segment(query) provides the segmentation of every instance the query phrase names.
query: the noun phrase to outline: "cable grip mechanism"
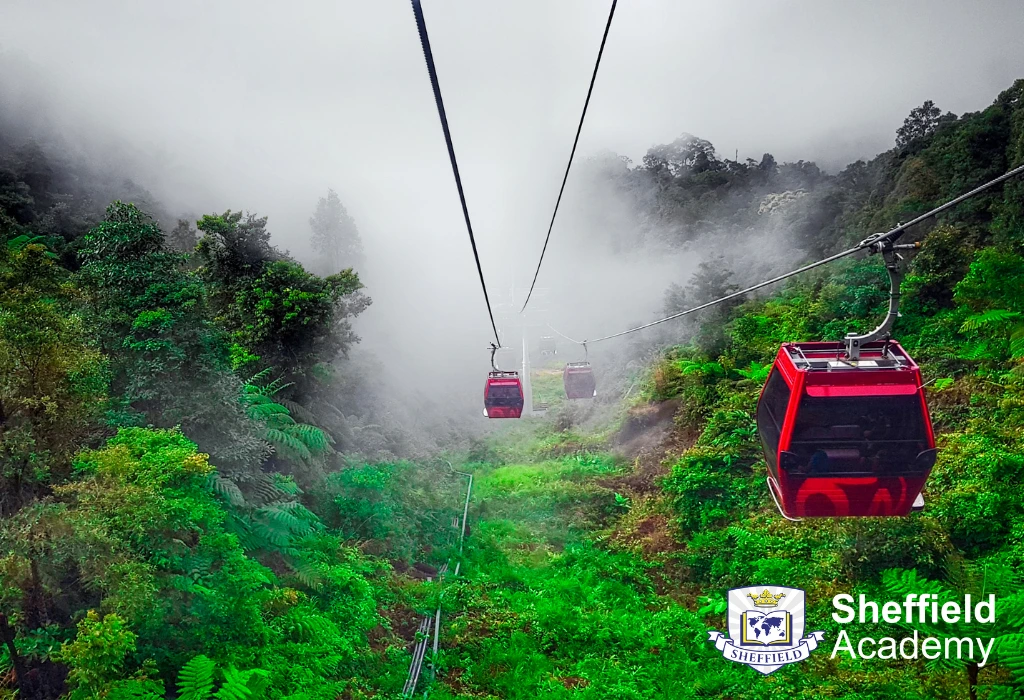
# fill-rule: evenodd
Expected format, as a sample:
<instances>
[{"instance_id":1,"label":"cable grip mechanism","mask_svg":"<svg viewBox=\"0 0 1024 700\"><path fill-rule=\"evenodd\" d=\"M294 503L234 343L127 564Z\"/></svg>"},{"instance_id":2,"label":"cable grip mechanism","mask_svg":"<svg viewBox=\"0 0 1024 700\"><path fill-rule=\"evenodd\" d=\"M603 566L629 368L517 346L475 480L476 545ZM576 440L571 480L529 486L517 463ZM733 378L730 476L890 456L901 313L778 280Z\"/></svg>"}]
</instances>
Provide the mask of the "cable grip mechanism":
<instances>
[{"instance_id":1,"label":"cable grip mechanism","mask_svg":"<svg viewBox=\"0 0 1024 700\"><path fill-rule=\"evenodd\" d=\"M877 242L868 244L874 252L881 252L890 281L889 307L886 316L878 327L868 333L860 335L853 333L847 334L844 340L847 359L854 361L859 359L862 346L883 337L888 338L895 323L899 316L900 288L903 277L902 263L903 257L895 250L920 248L920 243L894 245L889 239L881 238Z\"/></svg>"}]
</instances>

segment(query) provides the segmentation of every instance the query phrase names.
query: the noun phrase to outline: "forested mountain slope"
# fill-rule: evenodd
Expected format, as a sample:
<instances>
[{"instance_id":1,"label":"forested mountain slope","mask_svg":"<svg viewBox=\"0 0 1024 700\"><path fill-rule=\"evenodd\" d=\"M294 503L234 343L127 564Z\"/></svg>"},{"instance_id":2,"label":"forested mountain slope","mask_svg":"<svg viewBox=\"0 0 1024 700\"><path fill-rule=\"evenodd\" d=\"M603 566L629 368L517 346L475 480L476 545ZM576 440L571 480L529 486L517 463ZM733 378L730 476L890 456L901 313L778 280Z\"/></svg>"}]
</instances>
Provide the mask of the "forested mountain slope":
<instances>
[{"instance_id":1,"label":"forested mountain slope","mask_svg":"<svg viewBox=\"0 0 1024 700\"><path fill-rule=\"evenodd\" d=\"M331 267L314 274L271 244L266 218L229 211L174 224L131 185L86 188L80 166L51 159L38 146L0 141L0 683L0 698L281 698L396 697L405 679L416 619L439 605L435 566L459 559L451 521L460 517L463 488L447 459L479 477L460 579L448 579L436 681L422 680L439 697L1010 698L1024 689L1020 573L1024 558L1024 295L1024 182L1009 182L908 234L924 246L910 261L898 336L925 371L941 449L922 513L903 519L788 523L771 506L752 416L760 387L779 342L835 338L874 326L885 304L884 272L875 258L842 263L675 330L677 343L643 376L642 389L618 415L626 431L653 402L677 408L672 429L656 454L610 453L620 426L614 421L594 433L573 432L570 410L436 460L374 462L363 455L402 452L394 427L369 425L358 398L345 395L344 357L357 340L350 321L373 308L352 265L362 259L353 224L329 194L314 218ZM781 243L812 259L917 214L1024 161L1024 80L980 113L944 116L928 103L910 115L893 150L829 177L810 163L721 162L709 143L690 137L652 150L639 167L608 159L590 174L623 196L649 235L675 236L679 245L713 234L741 243L746 230L791 233ZM833 635L828 602L836 591L893 596L913 587L999 595L1002 610L991 664L831 659L826 652L767 677L717 658L704 630L722 627L722 593L757 580L807 589L810 624ZM707 266L691 285L668 291L667 306L678 309L749 280L728 266ZM96 202L103 193L137 201Z\"/></svg>"}]
</instances>

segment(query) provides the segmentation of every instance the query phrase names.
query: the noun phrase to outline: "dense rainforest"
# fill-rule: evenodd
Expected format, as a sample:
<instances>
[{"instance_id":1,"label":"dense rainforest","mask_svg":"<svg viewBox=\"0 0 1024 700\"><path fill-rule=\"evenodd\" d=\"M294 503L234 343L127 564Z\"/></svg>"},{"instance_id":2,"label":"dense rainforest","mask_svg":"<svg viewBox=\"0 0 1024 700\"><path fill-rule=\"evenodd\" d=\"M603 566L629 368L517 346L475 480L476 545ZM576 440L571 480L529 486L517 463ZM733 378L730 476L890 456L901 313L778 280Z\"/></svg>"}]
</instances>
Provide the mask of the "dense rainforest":
<instances>
[{"instance_id":1,"label":"dense rainforest","mask_svg":"<svg viewBox=\"0 0 1024 700\"><path fill-rule=\"evenodd\" d=\"M1024 694L1024 181L1008 182L909 232L923 247L909 258L898 337L923 367L940 449L921 512L902 518L789 522L780 517L765 490L766 469L752 416L779 343L841 336L875 326L888 301L884 269L876 257L841 262L665 331L671 342L647 366L632 366L630 388L581 408L560 400L551 368L537 366L535 386L551 405L548 415L419 455L401 440L401 426L380 427L345 369L356 316L373 311L357 272L364 258L357 228L334 192L321 199L309 223L320 266L310 270L272 244L267 218L231 210L178 221L132 182L94 181L85 169L11 133L0 133L0 698L244 700L397 697L422 692L440 698L1013 698ZM651 149L639 166L615 156L594 158L585 172L589 186L626 202L633 239L602 242L620 250L651 236L682 248L698 240L784 247L809 260L834 252L1024 163L1024 79L982 111L956 116L927 103L909 114L891 150L829 176L810 162L721 161L709 142L690 136ZM829 655L838 627L829 614L835 593L865 593L884 601L911 592L998 597L993 658L931 661ZM724 660L707 641L707 629L724 629L726 590L762 582L807 590L809 629L825 630L825 646L806 661L765 676ZM686 308L760 279L724 254L666 293L666 310ZM433 653L412 692L406 679L425 634L424 619L440 619ZM880 622L876 635L901 636L900 625ZM468 524L461 518L469 482Z\"/></svg>"}]
</instances>

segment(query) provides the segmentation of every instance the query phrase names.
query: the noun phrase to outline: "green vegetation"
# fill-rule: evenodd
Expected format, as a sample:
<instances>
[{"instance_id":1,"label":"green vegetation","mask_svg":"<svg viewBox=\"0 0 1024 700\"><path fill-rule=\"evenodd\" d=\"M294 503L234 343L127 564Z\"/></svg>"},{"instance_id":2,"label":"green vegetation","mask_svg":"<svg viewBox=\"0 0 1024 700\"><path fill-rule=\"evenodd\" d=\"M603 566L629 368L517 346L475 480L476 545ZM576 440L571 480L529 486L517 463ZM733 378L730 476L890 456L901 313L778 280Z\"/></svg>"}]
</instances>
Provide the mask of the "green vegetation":
<instances>
[{"instance_id":1,"label":"green vegetation","mask_svg":"<svg viewBox=\"0 0 1024 700\"><path fill-rule=\"evenodd\" d=\"M400 419L383 426L345 357L357 341L350 323L371 304L352 265L363 259L355 225L333 191L320 201L310 227L326 267L314 274L271 244L266 217L229 211L169 227L143 192L100 211L36 147L0 148L0 699L326 700L399 696L418 620L442 606L441 652L419 685L436 697L529 698L1013 698L1024 694L1024 308L1024 181L993 190L910 234L924 245L909 263L898 337L924 369L941 449L921 513L900 519L789 523L778 516L764 489L765 468L753 420L757 397L779 342L835 338L874 326L886 301L884 273L877 259L851 261L805 276L768 297L737 302L678 330L677 343L647 370L643 390L615 419L588 432L573 427L557 374L537 370L535 400L552 404L551 419L522 423L452 459L407 459ZM811 163L719 161L710 143L690 136L653 149L639 167L598 162L596 171L646 218L676 231L681 245L700 232L748 234L770 216L810 256L837 250L1024 162L1024 80L984 111L955 117L926 103L909 116L893 150L829 177ZM722 661L707 640L708 628L724 629L724 591L760 582L806 589L809 625L835 639L831 595L849 591L886 599L912 591L997 596L1000 615L992 663L830 659L827 650L768 676ZM665 305L672 310L708 300L739 286L728 266L707 261L688 285L669 289ZM667 406L664 437L651 453L621 446L651 427L645 420ZM475 475L469 539L458 547L464 479L454 468ZM460 565L460 576L427 583L445 563Z\"/></svg>"},{"instance_id":2,"label":"green vegetation","mask_svg":"<svg viewBox=\"0 0 1024 700\"><path fill-rule=\"evenodd\" d=\"M566 401L563 385L561 369L533 369L532 374L532 387L534 403L546 403L549 408L556 408Z\"/></svg>"}]
</instances>

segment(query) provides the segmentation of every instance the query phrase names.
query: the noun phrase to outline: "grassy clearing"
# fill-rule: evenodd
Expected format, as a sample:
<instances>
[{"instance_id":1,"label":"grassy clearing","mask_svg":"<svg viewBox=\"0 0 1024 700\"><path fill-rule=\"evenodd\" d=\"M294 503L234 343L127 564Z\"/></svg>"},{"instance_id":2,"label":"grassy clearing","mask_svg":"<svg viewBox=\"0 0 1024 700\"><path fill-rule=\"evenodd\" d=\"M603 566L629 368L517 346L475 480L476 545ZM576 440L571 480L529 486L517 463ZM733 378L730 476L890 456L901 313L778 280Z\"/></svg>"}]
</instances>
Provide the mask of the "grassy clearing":
<instances>
[{"instance_id":1,"label":"grassy clearing","mask_svg":"<svg viewBox=\"0 0 1024 700\"><path fill-rule=\"evenodd\" d=\"M534 368L531 373L531 384L533 392L534 403L547 403L550 409L561 405L567 401L565 394L562 376L562 368Z\"/></svg>"},{"instance_id":2,"label":"grassy clearing","mask_svg":"<svg viewBox=\"0 0 1024 700\"><path fill-rule=\"evenodd\" d=\"M462 579L450 587L445 606L448 616L442 627L443 650L438 683L430 693L436 698L694 698L693 682L677 680L695 675L707 650L703 649L704 625L694 613L655 592L650 564L630 553L606 551L595 544L591 534L623 513L623 504L597 480L622 473L623 467L608 456L579 455L526 463L475 466L474 511L477 520ZM708 680L702 692L716 692L715 680Z\"/></svg>"}]
</instances>

